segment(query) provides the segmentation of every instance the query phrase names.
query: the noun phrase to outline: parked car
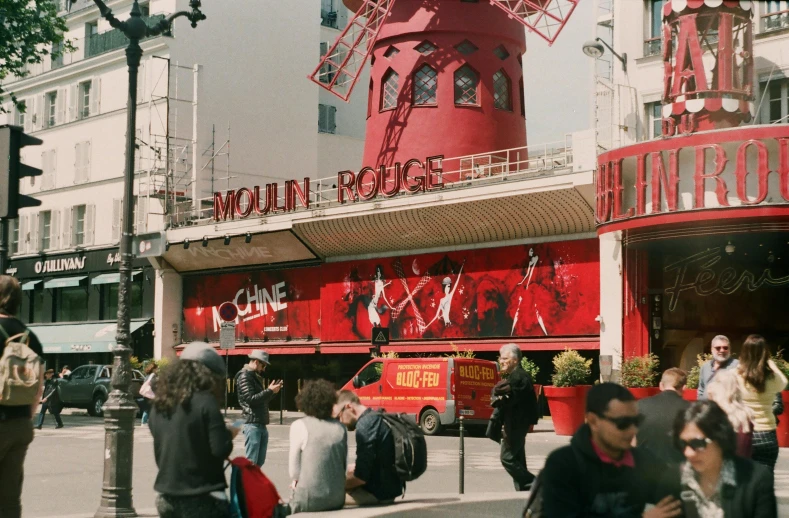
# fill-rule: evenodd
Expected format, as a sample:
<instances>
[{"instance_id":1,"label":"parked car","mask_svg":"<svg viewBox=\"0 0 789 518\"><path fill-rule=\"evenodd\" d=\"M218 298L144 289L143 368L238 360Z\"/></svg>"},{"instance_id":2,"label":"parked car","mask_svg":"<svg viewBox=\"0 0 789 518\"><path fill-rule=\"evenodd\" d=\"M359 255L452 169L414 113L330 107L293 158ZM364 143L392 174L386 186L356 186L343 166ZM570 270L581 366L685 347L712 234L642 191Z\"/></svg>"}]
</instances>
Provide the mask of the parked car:
<instances>
[{"instance_id":1,"label":"parked car","mask_svg":"<svg viewBox=\"0 0 789 518\"><path fill-rule=\"evenodd\" d=\"M74 369L71 374L58 380L58 390L64 407L85 408L91 416L103 417L103 406L106 401L111 390L110 381L113 365L84 365ZM145 377L139 370L132 370L132 379L130 389L136 401L140 401L139 391Z\"/></svg>"},{"instance_id":2,"label":"parked car","mask_svg":"<svg viewBox=\"0 0 789 518\"><path fill-rule=\"evenodd\" d=\"M445 357L441 358L376 358L364 366L342 389L354 391L364 405L376 409L385 408L387 412L411 414L427 436L438 434L444 427L458 425L460 415L464 416L464 423L473 426L486 425L491 415L490 399L492 388L500 380L496 362L478 359Z\"/></svg>"}]
</instances>

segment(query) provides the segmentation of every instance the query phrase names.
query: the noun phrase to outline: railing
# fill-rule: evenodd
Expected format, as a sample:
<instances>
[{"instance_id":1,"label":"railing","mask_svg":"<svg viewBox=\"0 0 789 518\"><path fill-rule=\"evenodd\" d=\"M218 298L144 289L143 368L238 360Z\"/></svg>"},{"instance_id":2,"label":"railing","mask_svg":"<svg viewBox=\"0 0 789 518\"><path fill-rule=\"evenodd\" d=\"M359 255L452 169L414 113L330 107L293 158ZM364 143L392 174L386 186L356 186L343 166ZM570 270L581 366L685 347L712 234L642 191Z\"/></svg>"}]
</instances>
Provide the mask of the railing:
<instances>
[{"instance_id":1,"label":"railing","mask_svg":"<svg viewBox=\"0 0 789 518\"><path fill-rule=\"evenodd\" d=\"M573 157L571 140L568 135L565 140L547 144L508 149L473 155L449 158L444 158L441 164L442 173L434 173L433 184L444 183L444 190L466 189L497 183L529 180L534 178L572 173ZM213 223L213 198L198 199L198 208L194 209L191 203L178 205L170 217L170 226L174 227L209 224ZM324 209L341 205L338 201L338 179L335 175L331 177L311 181L309 194L310 206L309 210ZM277 194L277 207L283 207L285 200L284 185L279 184ZM384 188L391 190L393 185L394 168L387 169L388 179ZM381 194L370 200L357 203L373 203L386 199ZM407 194L402 190L394 196L420 196L420 194ZM362 185L362 190L373 185L372 181ZM265 188L261 185L261 194L265 193Z\"/></svg>"},{"instance_id":2,"label":"railing","mask_svg":"<svg viewBox=\"0 0 789 518\"><path fill-rule=\"evenodd\" d=\"M767 13L761 16L762 22L762 32L769 32L786 28L789 28L789 10L784 10Z\"/></svg>"},{"instance_id":3,"label":"railing","mask_svg":"<svg viewBox=\"0 0 789 518\"><path fill-rule=\"evenodd\" d=\"M55 59L49 58L44 59L42 63L28 64L25 68L28 73L25 78L34 77L98 55L125 47L128 41L116 28L109 31L86 38L75 38L70 41L75 50L71 52L65 52ZM142 17L150 26L164 18L164 14ZM9 83L20 80L22 78L9 78Z\"/></svg>"},{"instance_id":4,"label":"railing","mask_svg":"<svg viewBox=\"0 0 789 518\"><path fill-rule=\"evenodd\" d=\"M654 56L660 54L662 49L662 39L663 38L659 37L644 40L644 57Z\"/></svg>"}]
</instances>

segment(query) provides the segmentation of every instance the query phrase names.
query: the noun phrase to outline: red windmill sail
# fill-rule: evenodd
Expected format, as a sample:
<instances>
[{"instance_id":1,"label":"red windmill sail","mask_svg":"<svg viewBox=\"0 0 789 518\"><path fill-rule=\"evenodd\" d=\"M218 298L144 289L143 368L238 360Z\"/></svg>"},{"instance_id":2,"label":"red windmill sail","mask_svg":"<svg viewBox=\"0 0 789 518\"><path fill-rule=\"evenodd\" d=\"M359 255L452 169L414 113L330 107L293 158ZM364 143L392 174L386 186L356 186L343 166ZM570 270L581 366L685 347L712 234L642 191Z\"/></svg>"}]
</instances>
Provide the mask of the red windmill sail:
<instances>
[{"instance_id":1,"label":"red windmill sail","mask_svg":"<svg viewBox=\"0 0 789 518\"><path fill-rule=\"evenodd\" d=\"M551 44L555 41L580 0L490 0L490 3L509 13L534 32Z\"/></svg>"},{"instance_id":2,"label":"red windmill sail","mask_svg":"<svg viewBox=\"0 0 789 518\"><path fill-rule=\"evenodd\" d=\"M396 0L364 0L363 4L356 12L351 21L321 60L309 79L344 100L348 100L363 68L369 57L380 29Z\"/></svg>"}]
</instances>

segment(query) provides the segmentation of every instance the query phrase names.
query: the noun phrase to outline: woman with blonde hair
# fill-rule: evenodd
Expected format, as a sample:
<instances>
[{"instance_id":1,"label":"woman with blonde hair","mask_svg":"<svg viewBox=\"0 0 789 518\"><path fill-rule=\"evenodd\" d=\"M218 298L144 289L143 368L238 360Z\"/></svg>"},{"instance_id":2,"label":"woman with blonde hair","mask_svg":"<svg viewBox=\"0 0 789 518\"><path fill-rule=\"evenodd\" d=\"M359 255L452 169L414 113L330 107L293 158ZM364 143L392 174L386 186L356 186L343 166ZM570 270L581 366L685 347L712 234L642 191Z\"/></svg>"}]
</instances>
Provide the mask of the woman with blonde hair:
<instances>
[{"instance_id":1,"label":"woman with blonde hair","mask_svg":"<svg viewBox=\"0 0 789 518\"><path fill-rule=\"evenodd\" d=\"M754 428L752 450L752 459L767 466L773 471L777 460L779 451L776 432L777 423L772 408L776 393L785 389L787 385L787 379L770 358L770 353L765 340L762 336L753 334L746 338L743 344L740 356L740 362L736 372L742 395L743 401L754 413Z\"/></svg>"},{"instance_id":2,"label":"woman with blonde hair","mask_svg":"<svg viewBox=\"0 0 789 518\"><path fill-rule=\"evenodd\" d=\"M736 455L750 459L752 451L753 427L754 413L752 409L744 404L739 384L735 372L725 370L716 374L712 381L707 388L707 396L709 400L716 402L726 414L737 436L737 442Z\"/></svg>"}]
</instances>

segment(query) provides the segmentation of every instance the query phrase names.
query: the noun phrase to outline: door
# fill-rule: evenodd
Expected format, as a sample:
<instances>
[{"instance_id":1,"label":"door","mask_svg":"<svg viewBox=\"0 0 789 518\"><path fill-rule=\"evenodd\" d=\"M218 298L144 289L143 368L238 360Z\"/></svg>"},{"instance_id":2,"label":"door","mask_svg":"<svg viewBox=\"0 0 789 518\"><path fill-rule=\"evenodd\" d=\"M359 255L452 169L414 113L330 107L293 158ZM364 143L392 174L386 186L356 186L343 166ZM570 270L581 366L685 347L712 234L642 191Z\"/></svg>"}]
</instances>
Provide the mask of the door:
<instances>
[{"instance_id":1,"label":"door","mask_svg":"<svg viewBox=\"0 0 789 518\"><path fill-rule=\"evenodd\" d=\"M86 405L90 403L93 395L94 381L99 366L84 366L82 375L75 387L75 394L76 402Z\"/></svg>"},{"instance_id":2,"label":"door","mask_svg":"<svg viewBox=\"0 0 789 518\"><path fill-rule=\"evenodd\" d=\"M360 400L363 405L373 408L379 408L381 404L382 380L384 365L384 361L373 361L368 364L359 372L355 378L355 391Z\"/></svg>"},{"instance_id":3,"label":"door","mask_svg":"<svg viewBox=\"0 0 789 518\"><path fill-rule=\"evenodd\" d=\"M59 381L59 388L61 397L64 403L69 404L80 404L79 387L85 383L85 377L87 374L88 366L82 366L73 370L69 378L70 379L64 379Z\"/></svg>"}]
</instances>

